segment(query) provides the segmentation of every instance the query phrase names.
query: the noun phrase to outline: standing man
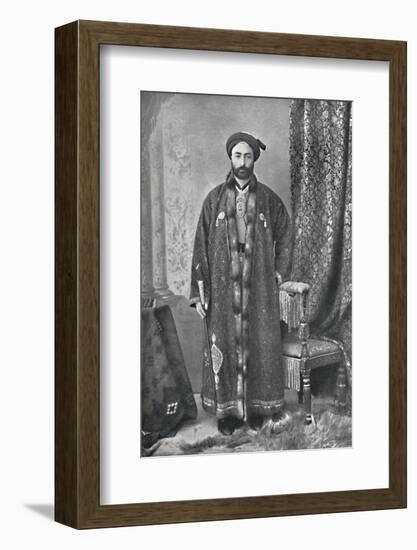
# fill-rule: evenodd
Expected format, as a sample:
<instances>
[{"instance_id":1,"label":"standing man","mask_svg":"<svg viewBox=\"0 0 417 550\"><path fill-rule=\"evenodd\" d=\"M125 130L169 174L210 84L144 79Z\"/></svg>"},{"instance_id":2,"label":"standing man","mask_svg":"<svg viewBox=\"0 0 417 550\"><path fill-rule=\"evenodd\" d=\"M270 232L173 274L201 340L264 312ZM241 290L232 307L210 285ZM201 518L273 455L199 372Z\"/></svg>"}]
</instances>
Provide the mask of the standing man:
<instances>
[{"instance_id":1,"label":"standing man","mask_svg":"<svg viewBox=\"0 0 417 550\"><path fill-rule=\"evenodd\" d=\"M258 181L253 171L261 150L267 149L263 143L248 133L238 131L227 140L226 150L231 162L231 169L225 181L210 192L204 201L196 231L192 264L191 289L191 302L207 324L207 346L204 352L202 403L204 409L217 415L219 432L229 435L246 421L252 429L260 429L266 417L272 417L275 422L281 417L284 398L279 306L279 284L287 274L290 252L290 219L282 200L267 186Z\"/></svg>"}]
</instances>

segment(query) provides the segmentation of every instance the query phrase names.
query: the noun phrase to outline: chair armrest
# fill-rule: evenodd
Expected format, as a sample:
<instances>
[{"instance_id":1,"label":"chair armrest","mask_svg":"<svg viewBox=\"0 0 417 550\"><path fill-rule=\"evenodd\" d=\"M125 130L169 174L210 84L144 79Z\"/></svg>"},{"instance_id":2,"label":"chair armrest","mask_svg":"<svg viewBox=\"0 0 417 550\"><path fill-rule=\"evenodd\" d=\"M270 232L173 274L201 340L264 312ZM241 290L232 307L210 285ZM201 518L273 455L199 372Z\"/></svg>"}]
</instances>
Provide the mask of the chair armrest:
<instances>
[{"instance_id":1,"label":"chair armrest","mask_svg":"<svg viewBox=\"0 0 417 550\"><path fill-rule=\"evenodd\" d=\"M144 309L151 309L155 308L156 302L155 298L151 297L143 297L142 295L141 300L141 308Z\"/></svg>"},{"instance_id":2,"label":"chair armrest","mask_svg":"<svg viewBox=\"0 0 417 550\"><path fill-rule=\"evenodd\" d=\"M293 294L301 294L308 293L310 289L310 285L306 283L300 282L290 281L286 281L280 285L280 290Z\"/></svg>"}]
</instances>

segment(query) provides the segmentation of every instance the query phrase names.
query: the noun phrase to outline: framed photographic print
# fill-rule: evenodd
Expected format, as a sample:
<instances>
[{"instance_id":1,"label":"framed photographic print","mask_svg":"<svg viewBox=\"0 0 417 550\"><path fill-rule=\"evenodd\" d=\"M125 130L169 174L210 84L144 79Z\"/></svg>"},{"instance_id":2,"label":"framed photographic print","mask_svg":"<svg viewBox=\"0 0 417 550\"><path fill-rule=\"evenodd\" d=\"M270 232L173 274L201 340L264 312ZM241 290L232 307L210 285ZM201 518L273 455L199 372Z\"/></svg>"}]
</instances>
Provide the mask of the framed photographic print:
<instances>
[{"instance_id":1,"label":"framed photographic print","mask_svg":"<svg viewBox=\"0 0 417 550\"><path fill-rule=\"evenodd\" d=\"M396 508L406 507L406 46L405 42L85 21L78 21L56 29L56 521L78 528L88 528Z\"/></svg>"}]
</instances>

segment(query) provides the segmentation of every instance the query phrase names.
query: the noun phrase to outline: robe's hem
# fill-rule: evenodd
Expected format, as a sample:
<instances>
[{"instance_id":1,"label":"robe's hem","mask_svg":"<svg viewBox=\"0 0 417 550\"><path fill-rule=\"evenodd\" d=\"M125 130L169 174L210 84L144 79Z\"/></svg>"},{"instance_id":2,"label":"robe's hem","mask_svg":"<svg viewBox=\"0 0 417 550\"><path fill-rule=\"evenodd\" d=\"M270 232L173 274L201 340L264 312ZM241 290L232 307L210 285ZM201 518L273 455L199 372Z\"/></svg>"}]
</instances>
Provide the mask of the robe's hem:
<instances>
[{"instance_id":1,"label":"robe's hem","mask_svg":"<svg viewBox=\"0 0 417 550\"><path fill-rule=\"evenodd\" d=\"M234 416L238 418L242 418L241 407L238 400L234 400L217 404L211 399L204 396L201 396L203 409L212 414L215 414L219 419L228 416ZM284 398L270 401L258 400L251 400L246 402L246 412L248 416L252 413L258 414L262 414L266 416L271 416L283 410L284 404Z\"/></svg>"},{"instance_id":2,"label":"robe's hem","mask_svg":"<svg viewBox=\"0 0 417 550\"><path fill-rule=\"evenodd\" d=\"M262 414L265 416L271 416L283 410L284 404L284 398L281 399L268 402L255 400L253 401L247 402L246 408L247 410L247 414L250 415L251 413Z\"/></svg>"},{"instance_id":3,"label":"robe's hem","mask_svg":"<svg viewBox=\"0 0 417 550\"><path fill-rule=\"evenodd\" d=\"M242 418L242 407L237 400L215 404L214 400L201 396L202 405L203 409L208 412L215 415L218 418L223 418L227 416L233 416L237 418Z\"/></svg>"}]
</instances>

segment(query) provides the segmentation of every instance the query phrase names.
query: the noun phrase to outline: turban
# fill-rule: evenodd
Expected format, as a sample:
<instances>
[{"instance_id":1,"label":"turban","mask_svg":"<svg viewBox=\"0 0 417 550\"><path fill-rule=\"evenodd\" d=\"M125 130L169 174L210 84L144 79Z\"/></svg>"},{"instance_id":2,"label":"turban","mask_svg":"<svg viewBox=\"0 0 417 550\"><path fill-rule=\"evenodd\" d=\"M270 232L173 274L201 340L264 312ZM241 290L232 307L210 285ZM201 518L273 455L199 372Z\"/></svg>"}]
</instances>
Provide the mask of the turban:
<instances>
[{"instance_id":1,"label":"turban","mask_svg":"<svg viewBox=\"0 0 417 550\"><path fill-rule=\"evenodd\" d=\"M246 142L252 149L254 153L254 158L255 162L260 156L260 149L265 150L266 148L265 144L261 141L250 134L245 132L237 132L229 137L226 143L226 150L230 159L233 147L237 144L241 142Z\"/></svg>"}]
</instances>

